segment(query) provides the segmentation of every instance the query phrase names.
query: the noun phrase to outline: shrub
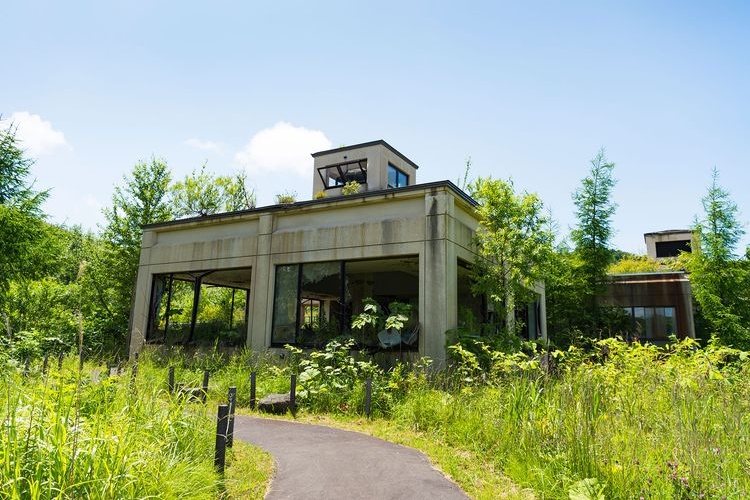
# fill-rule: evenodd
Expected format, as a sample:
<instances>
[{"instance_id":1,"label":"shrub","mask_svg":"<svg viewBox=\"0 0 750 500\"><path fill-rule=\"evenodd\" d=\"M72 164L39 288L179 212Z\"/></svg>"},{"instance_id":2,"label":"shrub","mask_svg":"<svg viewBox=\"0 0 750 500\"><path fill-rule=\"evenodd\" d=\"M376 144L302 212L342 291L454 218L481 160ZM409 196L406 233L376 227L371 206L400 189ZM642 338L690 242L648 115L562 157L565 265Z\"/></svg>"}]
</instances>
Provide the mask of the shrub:
<instances>
[{"instance_id":1,"label":"shrub","mask_svg":"<svg viewBox=\"0 0 750 500\"><path fill-rule=\"evenodd\" d=\"M348 181L341 189L341 194L346 196L355 194L359 193L361 186L360 182L354 181Z\"/></svg>"}]
</instances>

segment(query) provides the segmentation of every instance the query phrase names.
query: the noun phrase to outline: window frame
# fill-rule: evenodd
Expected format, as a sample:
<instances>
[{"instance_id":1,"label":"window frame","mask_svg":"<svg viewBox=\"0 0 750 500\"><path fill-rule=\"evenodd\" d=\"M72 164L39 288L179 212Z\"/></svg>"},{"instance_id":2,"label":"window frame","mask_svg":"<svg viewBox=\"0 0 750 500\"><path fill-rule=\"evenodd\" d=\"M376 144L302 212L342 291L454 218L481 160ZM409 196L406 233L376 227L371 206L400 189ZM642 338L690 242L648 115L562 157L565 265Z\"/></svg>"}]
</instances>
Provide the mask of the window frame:
<instances>
[{"instance_id":1,"label":"window frame","mask_svg":"<svg viewBox=\"0 0 750 500\"><path fill-rule=\"evenodd\" d=\"M386 184L387 188L391 189L395 189L409 186L410 175L405 172L389 162L387 165L387 177ZM396 173L396 185L392 185L390 181L390 174L392 170ZM402 185L399 181L403 178L404 182Z\"/></svg>"},{"instance_id":2,"label":"window frame","mask_svg":"<svg viewBox=\"0 0 750 500\"><path fill-rule=\"evenodd\" d=\"M355 181L361 184L367 184L367 175L368 167L366 158L360 158L362 159L350 160L317 168L318 174L322 181L324 190L335 189L343 187L348 182ZM360 174L359 178L350 178L355 176L349 175L353 170L348 169L345 171L341 168L350 165L358 167ZM338 172L338 178L334 178L327 175L327 172L333 169ZM334 179L334 185L329 185L330 179ZM346 180L347 176L349 176L350 180Z\"/></svg>"},{"instance_id":3,"label":"window frame","mask_svg":"<svg viewBox=\"0 0 750 500\"><path fill-rule=\"evenodd\" d=\"M667 341L670 335L675 335L678 333L677 324L677 308L673 305L664 305L644 306L637 305L633 306L624 306L625 313L631 318L631 334L638 337L642 341L655 341L660 342ZM664 331L656 332L653 329L660 324L664 326ZM643 325L642 332L637 336L637 323ZM671 323L672 331L669 333L667 326ZM668 309L671 313L667 314ZM639 313L637 316L636 311Z\"/></svg>"}]
</instances>

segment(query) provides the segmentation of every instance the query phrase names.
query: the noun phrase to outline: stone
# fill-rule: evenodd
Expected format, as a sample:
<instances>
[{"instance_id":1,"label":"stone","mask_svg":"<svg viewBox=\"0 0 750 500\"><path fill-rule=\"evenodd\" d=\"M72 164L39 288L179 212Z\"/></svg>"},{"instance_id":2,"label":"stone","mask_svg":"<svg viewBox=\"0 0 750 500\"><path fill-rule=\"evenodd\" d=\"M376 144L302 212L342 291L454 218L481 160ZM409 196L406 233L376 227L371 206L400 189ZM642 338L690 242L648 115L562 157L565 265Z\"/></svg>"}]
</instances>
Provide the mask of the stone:
<instances>
[{"instance_id":1,"label":"stone","mask_svg":"<svg viewBox=\"0 0 750 500\"><path fill-rule=\"evenodd\" d=\"M259 401L257 406L259 411L274 414L284 414L288 411L293 409L291 403L291 398L289 393L285 393L283 394L271 394L263 398Z\"/></svg>"},{"instance_id":2,"label":"stone","mask_svg":"<svg viewBox=\"0 0 750 500\"><path fill-rule=\"evenodd\" d=\"M176 389L177 393L189 401L193 401L200 402L204 401L204 389L201 387L188 387L183 384L177 384Z\"/></svg>"}]
</instances>

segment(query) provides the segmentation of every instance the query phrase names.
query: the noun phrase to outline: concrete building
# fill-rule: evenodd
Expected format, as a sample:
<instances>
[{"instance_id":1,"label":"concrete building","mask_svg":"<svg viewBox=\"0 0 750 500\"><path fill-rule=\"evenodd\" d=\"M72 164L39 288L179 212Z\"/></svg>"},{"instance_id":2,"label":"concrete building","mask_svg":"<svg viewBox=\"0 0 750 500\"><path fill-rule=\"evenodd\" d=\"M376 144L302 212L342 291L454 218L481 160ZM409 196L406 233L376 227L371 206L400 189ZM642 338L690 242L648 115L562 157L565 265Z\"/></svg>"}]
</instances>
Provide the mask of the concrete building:
<instances>
[{"instance_id":1,"label":"concrete building","mask_svg":"<svg viewBox=\"0 0 750 500\"><path fill-rule=\"evenodd\" d=\"M695 338L692 292L687 274L682 271L666 271L660 272L611 275L605 301L610 304L622 307L630 319L630 333L632 337L658 344L666 343L670 335L675 335L679 338L689 337ZM690 252L693 241L692 230L665 230L644 234L648 257L657 260L677 257L680 252Z\"/></svg>"},{"instance_id":2,"label":"concrete building","mask_svg":"<svg viewBox=\"0 0 750 500\"><path fill-rule=\"evenodd\" d=\"M168 313L164 325L164 308L168 308L172 282L176 280L193 285L195 291L189 340L193 340L200 293L203 286L230 287L244 294L246 301L246 344L254 350L281 348L286 344L315 347L329 339L356 335L350 330L351 318L362 310L362 299L372 297L384 306L393 300L412 305L413 315L407 327L411 335L398 345L399 350L432 357L439 366L445 359L445 332L457 326L458 310L482 316L482 301L471 296L468 268L475 257L471 241L478 223L474 211L476 202L449 181L417 184L417 165L383 140L313 153L313 194L324 192L324 198L144 226L129 349L132 356L147 342L168 342ZM547 338L543 288L539 305L529 308L528 337ZM353 180L361 184L361 193L341 197L342 186ZM377 347L378 337L358 339L362 348Z\"/></svg>"},{"instance_id":3,"label":"concrete building","mask_svg":"<svg viewBox=\"0 0 750 500\"><path fill-rule=\"evenodd\" d=\"M691 230L679 229L674 229L655 232L645 233L644 238L646 244L648 257L655 259L659 259L677 257L680 252L691 252L691 246L693 242L693 234Z\"/></svg>"}]
</instances>

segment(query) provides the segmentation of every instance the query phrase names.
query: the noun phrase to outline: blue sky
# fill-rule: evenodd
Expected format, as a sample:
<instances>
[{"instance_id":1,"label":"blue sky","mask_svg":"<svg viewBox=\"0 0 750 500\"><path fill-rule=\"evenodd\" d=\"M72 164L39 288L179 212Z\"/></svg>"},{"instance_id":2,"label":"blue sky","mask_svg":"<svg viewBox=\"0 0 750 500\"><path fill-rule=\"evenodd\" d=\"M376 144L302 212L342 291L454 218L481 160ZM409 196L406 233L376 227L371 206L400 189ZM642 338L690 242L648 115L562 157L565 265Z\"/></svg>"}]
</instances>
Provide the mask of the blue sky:
<instances>
[{"instance_id":1,"label":"blue sky","mask_svg":"<svg viewBox=\"0 0 750 500\"><path fill-rule=\"evenodd\" d=\"M0 79L0 114L15 121L30 153L38 159L33 171L39 188L53 188L46 208L52 220L96 229L114 188L138 160L158 156L166 159L178 178L207 162L207 169L224 175L245 167L261 205L270 204L277 193L294 189L302 200L311 198L312 151L383 138L419 165L419 181L456 180L470 155L473 175L512 178L517 188L538 193L553 212L564 234L575 221L571 195L587 172L589 161L602 146L615 164L616 248L643 253L643 232L688 227L698 212L714 166L740 209L742 222L750 220L750 35L750 6L741 2L267 2L38 2L30 0L4 4L0 18L3 35L3 73Z\"/></svg>"}]
</instances>

